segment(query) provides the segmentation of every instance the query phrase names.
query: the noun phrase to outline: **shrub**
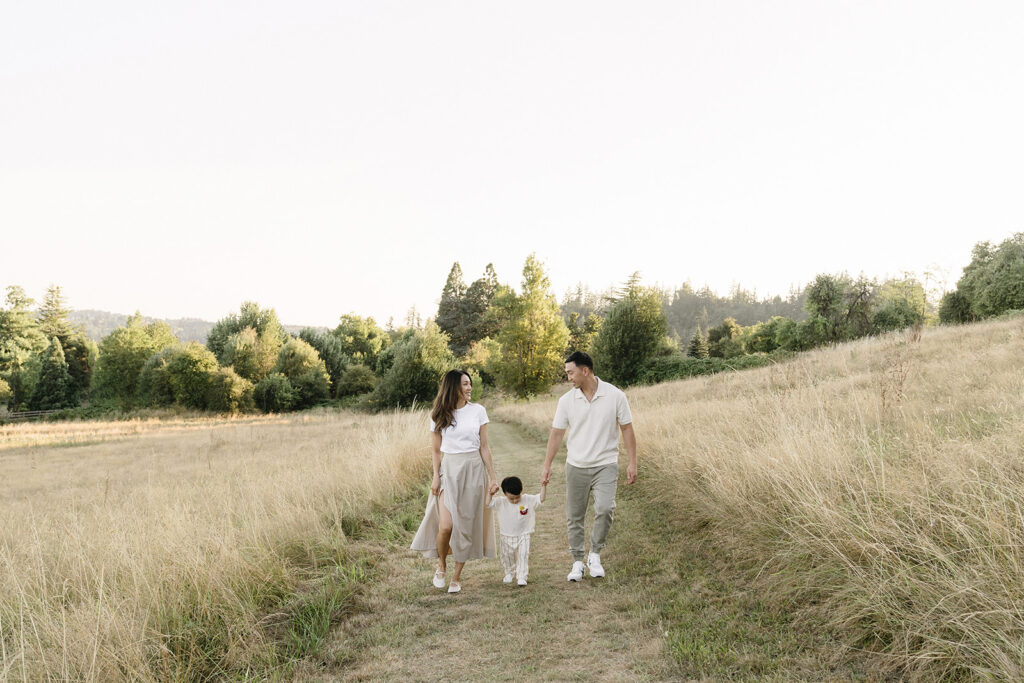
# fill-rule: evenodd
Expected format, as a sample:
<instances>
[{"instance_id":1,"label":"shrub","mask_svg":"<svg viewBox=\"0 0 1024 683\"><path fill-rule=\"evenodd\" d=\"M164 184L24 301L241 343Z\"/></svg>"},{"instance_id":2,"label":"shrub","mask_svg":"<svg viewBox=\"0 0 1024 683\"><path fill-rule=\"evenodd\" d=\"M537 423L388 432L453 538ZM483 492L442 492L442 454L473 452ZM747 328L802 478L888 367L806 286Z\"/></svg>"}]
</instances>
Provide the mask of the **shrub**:
<instances>
[{"instance_id":1,"label":"shrub","mask_svg":"<svg viewBox=\"0 0 1024 683\"><path fill-rule=\"evenodd\" d=\"M177 342L169 326L165 323L143 324L142 316L137 312L124 325L112 331L99 343L99 355L92 381L94 398L113 399L123 409L129 408L137 399L140 374L147 360L156 352Z\"/></svg>"},{"instance_id":2,"label":"shrub","mask_svg":"<svg viewBox=\"0 0 1024 683\"><path fill-rule=\"evenodd\" d=\"M254 391L253 384L248 380L240 376L231 368L221 367L209 376L206 400L206 406L208 410L225 413L252 412L254 405L253 395Z\"/></svg>"},{"instance_id":3,"label":"shrub","mask_svg":"<svg viewBox=\"0 0 1024 683\"><path fill-rule=\"evenodd\" d=\"M13 393L8 382L3 379L0 379L0 404L7 404L13 397Z\"/></svg>"},{"instance_id":4,"label":"shrub","mask_svg":"<svg viewBox=\"0 0 1024 683\"><path fill-rule=\"evenodd\" d=\"M325 365L314 348L302 340L292 338L280 350L274 371L286 376L296 392L293 407L298 409L307 408L329 397L330 389L329 377Z\"/></svg>"},{"instance_id":5,"label":"shrub","mask_svg":"<svg viewBox=\"0 0 1024 683\"><path fill-rule=\"evenodd\" d=\"M335 396L340 397L362 394L372 391L376 385L377 379L373 371L364 365L350 365L341 377L336 387Z\"/></svg>"},{"instance_id":6,"label":"shrub","mask_svg":"<svg viewBox=\"0 0 1024 683\"><path fill-rule=\"evenodd\" d=\"M173 354L166 367L168 378L176 403L189 408L205 409L210 378L219 368L216 358L213 353L203 346L195 342L191 342L180 348L179 353Z\"/></svg>"},{"instance_id":7,"label":"shrub","mask_svg":"<svg viewBox=\"0 0 1024 683\"><path fill-rule=\"evenodd\" d=\"M454 358L449 348L447 335L442 332L435 323L429 321L423 330L418 330L396 345L393 364L379 383L373 397L373 404L379 407L409 407L415 402L425 403L432 401L437 392L442 375L454 365Z\"/></svg>"},{"instance_id":8,"label":"shrub","mask_svg":"<svg viewBox=\"0 0 1024 683\"><path fill-rule=\"evenodd\" d=\"M174 401L174 391L167 368L171 361L182 352L183 345L176 344L161 350L148 358L141 369L139 376L136 400L138 405L150 407L163 407L172 405Z\"/></svg>"},{"instance_id":9,"label":"shrub","mask_svg":"<svg viewBox=\"0 0 1024 683\"><path fill-rule=\"evenodd\" d=\"M939 318L941 323L946 324L961 324L974 321L976 317L972 311L970 302L966 296L958 290L945 293L941 300L939 310Z\"/></svg>"},{"instance_id":10,"label":"shrub","mask_svg":"<svg viewBox=\"0 0 1024 683\"><path fill-rule=\"evenodd\" d=\"M340 396L338 388L344 374L353 361L351 357L344 352L344 348L340 340L333 334L326 332L321 332L311 328L307 328L300 331L299 338L314 348L324 363L330 379L333 395Z\"/></svg>"},{"instance_id":11,"label":"shrub","mask_svg":"<svg viewBox=\"0 0 1024 683\"><path fill-rule=\"evenodd\" d=\"M266 376L271 370L276 362L278 353L282 345L280 339L274 331L266 330L262 333L251 327L246 327L228 337L222 354L224 364L233 368L237 374L246 379L255 382Z\"/></svg>"},{"instance_id":12,"label":"shrub","mask_svg":"<svg viewBox=\"0 0 1024 683\"><path fill-rule=\"evenodd\" d=\"M268 353L274 358L287 336L273 309L261 309L255 302L244 302L241 306L238 314L231 314L218 321L207 335L206 347L213 352L219 362L225 365L231 364L227 356L229 338L247 328L252 328L256 333L257 337L270 346Z\"/></svg>"},{"instance_id":13,"label":"shrub","mask_svg":"<svg viewBox=\"0 0 1024 683\"><path fill-rule=\"evenodd\" d=\"M772 364L787 355L783 353L773 354L750 354L731 359L713 358L695 358L678 354L651 359L641 371L639 381L645 384L650 384L702 375L760 367Z\"/></svg>"},{"instance_id":14,"label":"shrub","mask_svg":"<svg viewBox=\"0 0 1024 683\"><path fill-rule=\"evenodd\" d=\"M272 373L254 386L253 396L256 406L264 412L285 412L291 409L295 401L295 392L288 378L280 373Z\"/></svg>"}]
</instances>

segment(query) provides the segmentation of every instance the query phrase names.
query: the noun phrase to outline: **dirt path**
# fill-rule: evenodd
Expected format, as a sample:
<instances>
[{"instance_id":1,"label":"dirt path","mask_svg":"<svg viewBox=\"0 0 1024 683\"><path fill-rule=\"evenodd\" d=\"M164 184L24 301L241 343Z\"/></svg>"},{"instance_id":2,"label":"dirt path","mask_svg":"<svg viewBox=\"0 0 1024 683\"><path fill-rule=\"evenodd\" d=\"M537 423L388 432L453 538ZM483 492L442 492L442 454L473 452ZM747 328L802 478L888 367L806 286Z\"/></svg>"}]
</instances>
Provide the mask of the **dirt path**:
<instances>
[{"instance_id":1,"label":"dirt path","mask_svg":"<svg viewBox=\"0 0 1024 683\"><path fill-rule=\"evenodd\" d=\"M636 563L630 561L631 504L622 502L622 485L616 522L603 557L609 577L570 584L566 579L571 561L567 546L564 512L564 473L557 458L546 504L538 512L538 525L531 544L530 582L527 588L503 584L499 560L476 560L465 567L462 593L453 596L430 586L433 564L406 550L385 559L388 578L372 587L366 598L369 609L336 629L322 659L328 668L300 673L299 678L321 680L391 680L414 681L461 680L565 680L608 681L672 679L671 663L664 651L664 635L656 618L646 618L636 602L645 598L637 585ZM514 474L523 478L527 492L537 492L545 444L512 426L492 422L491 435L498 478Z\"/></svg>"}]
</instances>

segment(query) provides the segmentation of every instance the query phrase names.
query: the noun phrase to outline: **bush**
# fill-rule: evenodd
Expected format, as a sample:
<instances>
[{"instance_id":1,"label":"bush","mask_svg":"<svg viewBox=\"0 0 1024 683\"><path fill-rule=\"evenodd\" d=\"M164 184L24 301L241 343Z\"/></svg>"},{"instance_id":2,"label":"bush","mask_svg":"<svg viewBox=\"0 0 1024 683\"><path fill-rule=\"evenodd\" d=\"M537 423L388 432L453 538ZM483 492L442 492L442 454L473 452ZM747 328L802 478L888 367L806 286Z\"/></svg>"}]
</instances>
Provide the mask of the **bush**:
<instances>
[{"instance_id":1,"label":"bush","mask_svg":"<svg viewBox=\"0 0 1024 683\"><path fill-rule=\"evenodd\" d=\"M274 371L285 375L296 392L293 407L297 409L307 408L330 396L330 381L325 365L314 348L304 341L292 338L281 348Z\"/></svg>"},{"instance_id":2,"label":"bush","mask_svg":"<svg viewBox=\"0 0 1024 683\"><path fill-rule=\"evenodd\" d=\"M174 401L174 391L167 368L171 361L182 352L183 346L179 344L175 344L155 353L146 360L139 375L136 401L138 405L150 407L163 407L172 405Z\"/></svg>"},{"instance_id":3,"label":"bush","mask_svg":"<svg viewBox=\"0 0 1024 683\"><path fill-rule=\"evenodd\" d=\"M209 350L195 341L179 348L178 353L172 355L166 367L168 378L176 403L188 408L205 409L210 379L219 369L216 356Z\"/></svg>"},{"instance_id":4,"label":"bush","mask_svg":"<svg viewBox=\"0 0 1024 683\"><path fill-rule=\"evenodd\" d=\"M958 291L953 291L945 293L941 300L939 310L939 318L941 323L946 324L962 324L974 321L976 318L971 308L970 302L964 294Z\"/></svg>"},{"instance_id":5,"label":"bush","mask_svg":"<svg viewBox=\"0 0 1024 683\"><path fill-rule=\"evenodd\" d=\"M239 314L230 314L216 323L207 335L206 344L207 348L214 353L219 362L225 365L231 364L227 356L229 338L247 328L253 329L260 340L271 347L268 351L271 357L275 356L287 337L273 309L261 309L255 302L244 302L240 308Z\"/></svg>"},{"instance_id":6,"label":"bush","mask_svg":"<svg viewBox=\"0 0 1024 683\"><path fill-rule=\"evenodd\" d=\"M250 326L228 337L222 354L222 362L227 366L232 367L239 376L255 383L267 375L273 367L282 344L275 331L265 331L261 333Z\"/></svg>"},{"instance_id":7,"label":"bush","mask_svg":"<svg viewBox=\"0 0 1024 683\"><path fill-rule=\"evenodd\" d=\"M883 307L877 310L872 317L872 327L879 333L903 329L924 323L924 314L910 302L904 299L894 299L886 302Z\"/></svg>"},{"instance_id":8,"label":"bush","mask_svg":"<svg viewBox=\"0 0 1024 683\"><path fill-rule=\"evenodd\" d=\"M7 404L13 397L13 393L8 382L3 379L0 379L0 404Z\"/></svg>"},{"instance_id":9,"label":"bush","mask_svg":"<svg viewBox=\"0 0 1024 683\"><path fill-rule=\"evenodd\" d=\"M379 383L373 397L373 404L378 407L409 407L415 402L426 403L431 402L437 393L441 376L454 366L454 358L448 346L448 337L432 322L428 322L423 330L418 330L395 346L393 364Z\"/></svg>"},{"instance_id":10,"label":"bush","mask_svg":"<svg viewBox=\"0 0 1024 683\"><path fill-rule=\"evenodd\" d=\"M325 332L320 332L311 328L307 328L300 331L299 338L314 348L324 363L329 376L333 395L340 396L338 388L343 376L348 368L352 363L352 358L345 353L342 343L335 335Z\"/></svg>"},{"instance_id":11,"label":"bush","mask_svg":"<svg viewBox=\"0 0 1024 683\"><path fill-rule=\"evenodd\" d=\"M277 413L289 411L295 403L295 392L288 378L280 373L272 373L255 385L253 395L254 401L257 407L264 412L268 413L272 412Z\"/></svg>"},{"instance_id":12,"label":"bush","mask_svg":"<svg viewBox=\"0 0 1024 683\"><path fill-rule=\"evenodd\" d=\"M98 362L92 380L94 399L105 399L114 401L123 409L129 408L137 399L140 374L147 360L155 353L178 342L169 326L163 322L144 325L142 316L137 313L128 319L124 326L114 330L100 341Z\"/></svg>"},{"instance_id":13,"label":"bush","mask_svg":"<svg viewBox=\"0 0 1024 683\"><path fill-rule=\"evenodd\" d=\"M206 406L208 410L224 413L252 412L254 405L253 395L254 391L253 384L248 380L240 376L231 368L222 367L209 376L206 400Z\"/></svg>"},{"instance_id":14,"label":"bush","mask_svg":"<svg viewBox=\"0 0 1024 683\"><path fill-rule=\"evenodd\" d=\"M651 384L697 376L766 366L777 362L789 354L778 353L772 354L751 354L730 359L714 358L694 358L679 354L655 358L649 361L641 371L639 381L646 384Z\"/></svg>"},{"instance_id":15,"label":"bush","mask_svg":"<svg viewBox=\"0 0 1024 683\"><path fill-rule=\"evenodd\" d=\"M345 371L341 377L336 387L335 395L338 397L357 395L372 391L376 386L377 379L373 371L364 365L351 365Z\"/></svg>"}]
</instances>

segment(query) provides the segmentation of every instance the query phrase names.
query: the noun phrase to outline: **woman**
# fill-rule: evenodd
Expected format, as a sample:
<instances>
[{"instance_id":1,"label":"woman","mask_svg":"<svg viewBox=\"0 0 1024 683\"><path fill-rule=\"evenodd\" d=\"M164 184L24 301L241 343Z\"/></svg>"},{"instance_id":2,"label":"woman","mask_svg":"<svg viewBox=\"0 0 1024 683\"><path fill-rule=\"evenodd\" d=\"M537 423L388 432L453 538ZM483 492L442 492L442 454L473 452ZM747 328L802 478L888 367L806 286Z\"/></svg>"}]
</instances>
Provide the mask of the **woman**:
<instances>
[{"instance_id":1,"label":"woman","mask_svg":"<svg viewBox=\"0 0 1024 683\"><path fill-rule=\"evenodd\" d=\"M433 586L444 589L447 570L447 556L451 554L455 563L455 569L448 586L449 594L461 591L461 575L466 561L483 557L496 557L491 511L485 507L486 496L498 490L487 434L488 416L483 406L470 402L472 379L462 370L451 370L444 376L431 413L433 464L433 481L425 515L411 546L428 558L438 558L438 566L433 579Z\"/></svg>"}]
</instances>

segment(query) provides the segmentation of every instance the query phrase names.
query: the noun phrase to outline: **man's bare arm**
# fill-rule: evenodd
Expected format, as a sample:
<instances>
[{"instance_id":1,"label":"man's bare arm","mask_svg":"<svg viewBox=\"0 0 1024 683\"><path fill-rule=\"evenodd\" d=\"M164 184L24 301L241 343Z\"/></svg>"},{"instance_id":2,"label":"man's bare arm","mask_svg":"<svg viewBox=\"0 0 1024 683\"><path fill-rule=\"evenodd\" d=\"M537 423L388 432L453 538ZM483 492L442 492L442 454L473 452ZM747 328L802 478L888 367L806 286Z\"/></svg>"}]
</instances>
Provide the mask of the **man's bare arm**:
<instances>
[{"instance_id":1,"label":"man's bare arm","mask_svg":"<svg viewBox=\"0 0 1024 683\"><path fill-rule=\"evenodd\" d=\"M542 486L549 484L552 464L556 454L561 445L566 429L561 429L551 428L547 445L546 457L542 473L541 482Z\"/></svg>"},{"instance_id":2,"label":"man's bare arm","mask_svg":"<svg viewBox=\"0 0 1024 683\"><path fill-rule=\"evenodd\" d=\"M627 484L631 484L635 482L638 468L637 461L637 450L635 434L632 423L620 425L620 430L625 444L629 461L627 468Z\"/></svg>"}]
</instances>

